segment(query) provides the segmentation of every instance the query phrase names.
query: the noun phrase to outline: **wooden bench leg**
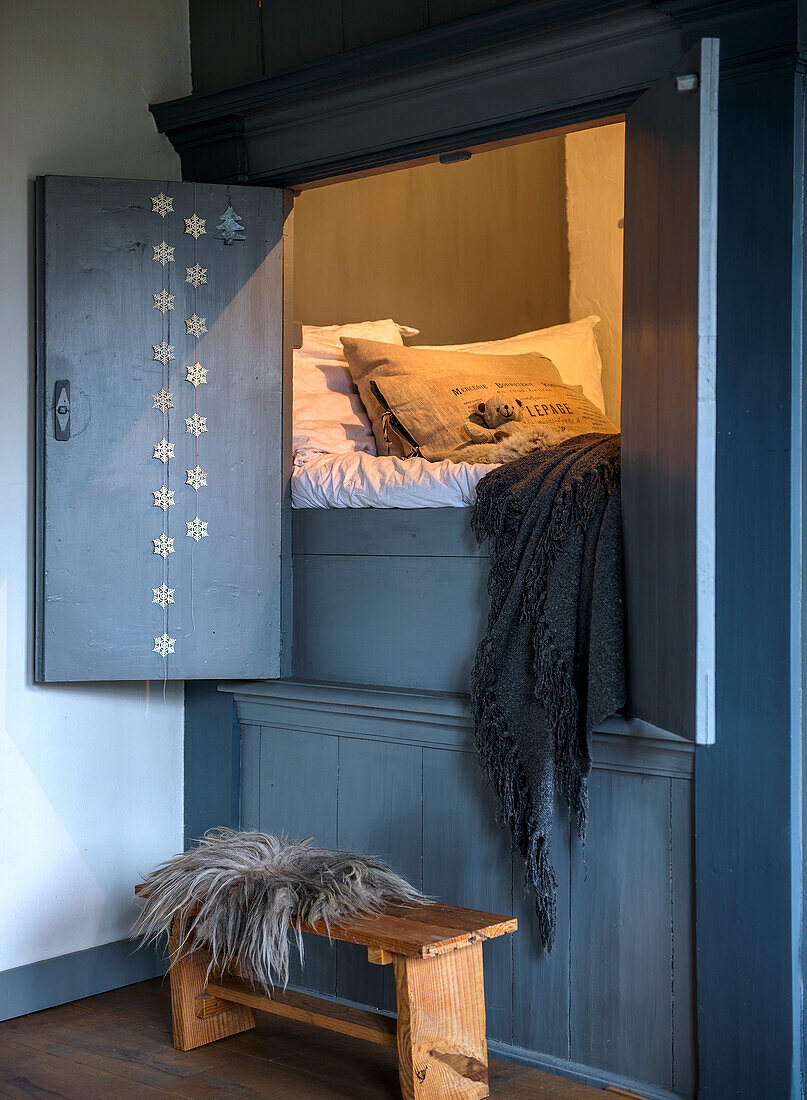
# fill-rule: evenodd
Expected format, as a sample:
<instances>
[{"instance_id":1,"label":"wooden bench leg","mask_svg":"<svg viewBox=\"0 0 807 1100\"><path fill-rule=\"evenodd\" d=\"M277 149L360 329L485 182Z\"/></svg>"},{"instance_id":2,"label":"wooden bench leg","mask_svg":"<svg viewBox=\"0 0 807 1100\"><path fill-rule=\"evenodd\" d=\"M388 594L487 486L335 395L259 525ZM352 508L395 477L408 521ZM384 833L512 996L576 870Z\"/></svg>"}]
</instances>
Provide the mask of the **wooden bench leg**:
<instances>
[{"instance_id":1,"label":"wooden bench leg","mask_svg":"<svg viewBox=\"0 0 807 1100\"><path fill-rule=\"evenodd\" d=\"M469 947L425 959L397 955L393 956L398 1006L397 1040L401 1091L404 1100L477 1100L489 1096L482 955L482 946L481 941Z\"/></svg>"},{"instance_id":2,"label":"wooden bench leg","mask_svg":"<svg viewBox=\"0 0 807 1100\"><path fill-rule=\"evenodd\" d=\"M256 1021L255 1010L241 1005L233 1005L229 1010L204 1018L197 1015L198 1004L197 1000L204 991L208 960L203 953L197 953L180 960L176 958L180 931L179 920L175 918L171 928L169 940L170 978L173 1028L173 1042L176 1049L186 1051L255 1027Z\"/></svg>"}]
</instances>

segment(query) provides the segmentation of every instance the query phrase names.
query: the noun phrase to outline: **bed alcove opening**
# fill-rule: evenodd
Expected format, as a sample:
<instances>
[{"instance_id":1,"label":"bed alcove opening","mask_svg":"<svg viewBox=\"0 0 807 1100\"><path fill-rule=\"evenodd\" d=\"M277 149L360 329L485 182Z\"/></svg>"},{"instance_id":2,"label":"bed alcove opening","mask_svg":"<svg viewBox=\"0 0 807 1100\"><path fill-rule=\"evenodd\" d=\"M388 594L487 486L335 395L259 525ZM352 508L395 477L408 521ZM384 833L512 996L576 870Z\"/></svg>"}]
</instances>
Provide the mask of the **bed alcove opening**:
<instances>
[{"instance_id":1,"label":"bed alcove opening","mask_svg":"<svg viewBox=\"0 0 807 1100\"><path fill-rule=\"evenodd\" d=\"M419 335L403 339L409 345L442 345L498 340L595 315L601 318L594 330L602 366L602 392L606 413L617 426L620 420L621 376L625 126L621 120L540 135L492 148L469 150L471 156L441 164L439 158L348 179L306 186L294 200L294 318L305 325L332 325L385 318L419 329ZM318 506L357 506L328 499L327 492ZM423 492L410 507L424 507Z\"/></svg>"}]
</instances>

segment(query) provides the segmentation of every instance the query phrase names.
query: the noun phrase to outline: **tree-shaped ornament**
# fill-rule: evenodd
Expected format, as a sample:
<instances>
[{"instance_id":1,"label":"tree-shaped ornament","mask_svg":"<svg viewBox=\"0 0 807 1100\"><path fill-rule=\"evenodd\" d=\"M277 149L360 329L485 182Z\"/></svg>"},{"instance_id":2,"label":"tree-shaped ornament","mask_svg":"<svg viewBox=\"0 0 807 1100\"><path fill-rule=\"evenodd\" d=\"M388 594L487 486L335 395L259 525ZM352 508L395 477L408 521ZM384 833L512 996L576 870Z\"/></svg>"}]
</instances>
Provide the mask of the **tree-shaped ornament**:
<instances>
[{"instance_id":1,"label":"tree-shaped ornament","mask_svg":"<svg viewBox=\"0 0 807 1100\"><path fill-rule=\"evenodd\" d=\"M230 245L237 241L245 241L244 228L241 217L230 204L224 212L217 227L217 234L223 241L225 245Z\"/></svg>"}]
</instances>

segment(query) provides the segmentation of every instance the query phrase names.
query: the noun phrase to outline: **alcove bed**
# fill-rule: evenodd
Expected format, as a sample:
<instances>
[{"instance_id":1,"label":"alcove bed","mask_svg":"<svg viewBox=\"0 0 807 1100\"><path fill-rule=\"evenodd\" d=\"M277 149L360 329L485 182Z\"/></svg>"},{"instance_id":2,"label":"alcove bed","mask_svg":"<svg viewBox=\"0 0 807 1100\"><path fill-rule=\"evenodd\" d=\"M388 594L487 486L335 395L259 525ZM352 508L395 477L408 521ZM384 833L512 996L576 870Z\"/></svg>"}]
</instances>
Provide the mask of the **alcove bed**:
<instances>
[{"instance_id":1,"label":"alcove bed","mask_svg":"<svg viewBox=\"0 0 807 1100\"><path fill-rule=\"evenodd\" d=\"M355 171L286 173L293 194L262 184L43 179L38 184L39 251L37 680L214 679L238 704L241 825L316 837L324 845L374 849L428 891L487 911L517 911L523 932L515 944L491 948L488 988L489 1033L502 1049L539 1051L690 1095L695 1090L691 849L693 746L713 739L713 432L716 44L707 40L617 116L609 109L486 142L453 143L452 157L401 155ZM558 843L559 947L550 959L541 950L522 880L474 762L467 699L469 668L486 619L486 560L467 524L473 476L451 486L452 504L350 507L351 487L330 499L294 450L292 405L297 327L386 319L421 332L405 340L432 346L498 340L576 325L602 362L602 407L622 431L630 707L595 734L591 813L601 821L589 840L587 881L572 840ZM352 947L314 944L299 984L361 1004L389 1004L389 978L340 964ZM663 1020L651 1045L637 1052L635 1038L651 1014ZM595 959L620 956L620 970L595 974ZM641 930L625 899L643 898ZM573 988L587 997L571 1010Z\"/></svg>"},{"instance_id":2,"label":"alcove bed","mask_svg":"<svg viewBox=\"0 0 807 1100\"><path fill-rule=\"evenodd\" d=\"M386 456L378 445L338 343L341 335L396 341L415 347L454 347L501 356L541 352L557 364L564 383L582 383L584 394L618 427L621 399L622 245L624 205L624 122L615 122L546 135L303 190L294 203L294 314L302 324L301 348L294 351L293 515L295 675L465 692L474 646L486 614L485 549L474 547L467 512L477 481L493 466ZM368 319L383 319L339 328L339 322ZM384 575L385 568L396 572L397 584Z\"/></svg>"}]
</instances>

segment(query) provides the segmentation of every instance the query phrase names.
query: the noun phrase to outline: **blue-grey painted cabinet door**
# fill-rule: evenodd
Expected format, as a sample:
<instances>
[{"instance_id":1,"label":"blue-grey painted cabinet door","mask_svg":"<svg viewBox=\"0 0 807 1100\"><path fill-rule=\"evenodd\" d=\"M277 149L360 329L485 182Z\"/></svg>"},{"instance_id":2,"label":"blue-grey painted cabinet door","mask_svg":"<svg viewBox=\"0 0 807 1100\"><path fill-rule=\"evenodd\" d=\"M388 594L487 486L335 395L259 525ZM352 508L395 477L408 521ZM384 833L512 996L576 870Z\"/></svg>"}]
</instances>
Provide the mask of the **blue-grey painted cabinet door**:
<instances>
[{"instance_id":1,"label":"blue-grey painted cabinet door","mask_svg":"<svg viewBox=\"0 0 807 1100\"><path fill-rule=\"evenodd\" d=\"M154 181L43 177L37 187L38 269L36 678L42 681L236 677L271 677L279 675L284 193L271 189Z\"/></svg>"},{"instance_id":2,"label":"blue-grey painted cabinet door","mask_svg":"<svg viewBox=\"0 0 807 1100\"><path fill-rule=\"evenodd\" d=\"M714 740L715 410L718 41L704 38L668 75L635 101L626 116L625 271L623 345L622 468L629 693L631 715L673 734L707 744Z\"/></svg>"}]
</instances>

